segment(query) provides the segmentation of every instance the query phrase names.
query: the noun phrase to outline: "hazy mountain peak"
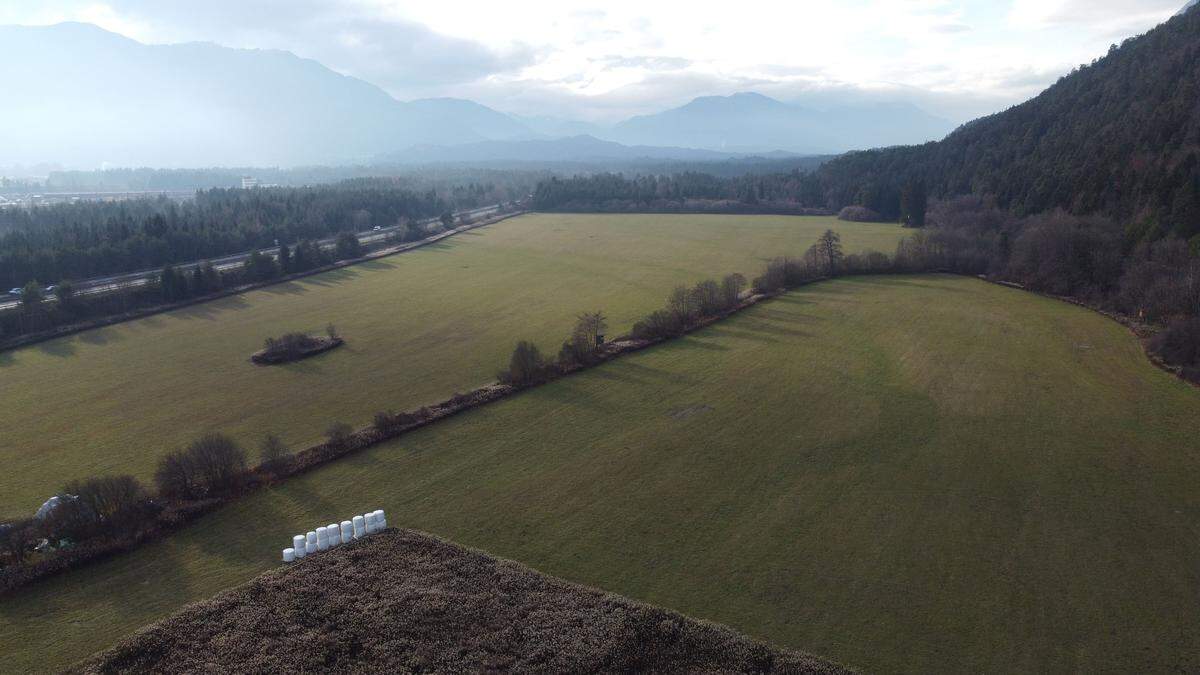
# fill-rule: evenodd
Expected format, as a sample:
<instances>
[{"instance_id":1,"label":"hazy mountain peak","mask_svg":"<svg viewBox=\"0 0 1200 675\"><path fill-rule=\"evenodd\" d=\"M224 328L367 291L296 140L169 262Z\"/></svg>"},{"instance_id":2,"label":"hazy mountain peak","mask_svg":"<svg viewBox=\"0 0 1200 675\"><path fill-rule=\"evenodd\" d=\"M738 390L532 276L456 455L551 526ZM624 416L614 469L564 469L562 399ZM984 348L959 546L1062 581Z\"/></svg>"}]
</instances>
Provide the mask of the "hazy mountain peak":
<instances>
[{"instance_id":1,"label":"hazy mountain peak","mask_svg":"<svg viewBox=\"0 0 1200 675\"><path fill-rule=\"evenodd\" d=\"M23 92L0 108L0 142L6 162L28 164L51 162L89 168L101 165L170 167L327 164L352 163L414 147L440 147L495 141L526 141L566 137L568 141L554 148L538 146L516 148L528 156L602 149L605 156L625 155L627 151L598 145L606 142L660 149L702 149L724 153L759 153L777 150L815 154L941 138L953 126L914 108L860 106L823 114L752 91L697 98L677 108L628 120L613 128L554 118L515 118L473 101L447 97L400 102L372 83L335 72L318 62L281 50L228 48L211 42L147 45L86 23L64 23L46 27L0 26L0 63L22 64L1 76L8 90ZM475 147L476 155L497 154L501 148ZM80 124L79 111L88 111L87 124Z\"/></svg>"},{"instance_id":2,"label":"hazy mountain peak","mask_svg":"<svg viewBox=\"0 0 1200 675\"><path fill-rule=\"evenodd\" d=\"M1200 0L1191 0L1175 15L1178 16L1183 15L1193 8L1200 4Z\"/></svg>"},{"instance_id":3,"label":"hazy mountain peak","mask_svg":"<svg viewBox=\"0 0 1200 675\"><path fill-rule=\"evenodd\" d=\"M472 102L443 100L412 105L399 102L374 84L335 72L320 63L283 50L235 49L207 42L149 46L89 24L66 23L42 27L0 26L0 62L23 65L4 73L5 86L23 93L0 108L0 143L7 161L26 164L51 161L88 168L108 163L126 166L284 165L349 163L418 143L466 143L496 135L510 137L529 132L508 117ZM90 111L86 125L80 125L79 110Z\"/></svg>"},{"instance_id":4,"label":"hazy mountain peak","mask_svg":"<svg viewBox=\"0 0 1200 675\"><path fill-rule=\"evenodd\" d=\"M737 108L744 109L751 108L787 107L787 105L773 98L754 92L740 92L725 96L706 96L696 98L675 110L702 108Z\"/></svg>"},{"instance_id":5,"label":"hazy mountain peak","mask_svg":"<svg viewBox=\"0 0 1200 675\"><path fill-rule=\"evenodd\" d=\"M735 152L758 152L782 150L808 154L828 154L880 146L923 142L940 139L953 130L954 125L909 104L897 105L874 103L859 105L847 104L830 111L823 112L784 102L756 92L740 92L727 96L710 96L697 98L686 104L657 114L638 116L617 125L612 132L613 139L625 143L703 148Z\"/></svg>"},{"instance_id":6,"label":"hazy mountain peak","mask_svg":"<svg viewBox=\"0 0 1200 675\"><path fill-rule=\"evenodd\" d=\"M410 108L432 116L450 116L481 138L488 139L534 138L537 133L517 119L471 100L448 97L439 97L413 100L407 104Z\"/></svg>"}]
</instances>

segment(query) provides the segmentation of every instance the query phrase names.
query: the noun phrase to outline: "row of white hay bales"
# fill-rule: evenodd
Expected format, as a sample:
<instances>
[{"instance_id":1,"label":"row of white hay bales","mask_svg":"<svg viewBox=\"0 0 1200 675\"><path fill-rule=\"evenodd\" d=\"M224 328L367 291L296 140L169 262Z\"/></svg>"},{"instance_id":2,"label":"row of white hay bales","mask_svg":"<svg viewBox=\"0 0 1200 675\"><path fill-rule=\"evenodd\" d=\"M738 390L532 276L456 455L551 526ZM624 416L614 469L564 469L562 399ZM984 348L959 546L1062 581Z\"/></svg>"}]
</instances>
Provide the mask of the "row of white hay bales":
<instances>
[{"instance_id":1,"label":"row of white hay bales","mask_svg":"<svg viewBox=\"0 0 1200 675\"><path fill-rule=\"evenodd\" d=\"M294 535L291 547L282 549L282 558L285 563L291 563L308 555L335 547L380 531L387 527L384 510L380 509L363 515L356 515L352 519L319 527L302 535Z\"/></svg>"}]
</instances>

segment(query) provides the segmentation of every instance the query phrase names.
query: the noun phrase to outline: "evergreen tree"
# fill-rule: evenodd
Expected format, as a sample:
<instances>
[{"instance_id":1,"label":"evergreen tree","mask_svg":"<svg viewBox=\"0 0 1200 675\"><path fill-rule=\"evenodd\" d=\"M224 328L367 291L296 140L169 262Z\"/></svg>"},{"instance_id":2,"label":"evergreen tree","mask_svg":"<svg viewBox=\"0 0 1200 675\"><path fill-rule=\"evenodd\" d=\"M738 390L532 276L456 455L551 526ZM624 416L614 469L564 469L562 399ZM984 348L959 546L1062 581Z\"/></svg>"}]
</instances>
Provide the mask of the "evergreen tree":
<instances>
[{"instance_id":1,"label":"evergreen tree","mask_svg":"<svg viewBox=\"0 0 1200 675\"><path fill-rule=\"evenodd\" d=\"M281 244L279 247L279 254L278 259L281 270L284 274L292 272L292 258L290 248L285 244Z\"/></svg>"},{"instance_id":2,"label":"evergreen tree","mask_svg":"<svg viewBox=\"0 0 1200 675\"><path fill-rule=\"evenodd\" d=\"M43 292L39 283L35 280L30 280L23 288L20 297L21 306L26 311L34 311L40 309L44 298Z\"/></svg>"},{"instance_id":3,"label":"evergreen tree","mask_svg":"<svg viewBox=\"0 0 1200 675\"><path fill-rule=\"evenodd\" d=\"M902 194L900 207L901 211L901 223L907 227L919 228L925 226L928 201L927 189L924 180L914 180L907 184Z\"/></svg>"}]
</instances>

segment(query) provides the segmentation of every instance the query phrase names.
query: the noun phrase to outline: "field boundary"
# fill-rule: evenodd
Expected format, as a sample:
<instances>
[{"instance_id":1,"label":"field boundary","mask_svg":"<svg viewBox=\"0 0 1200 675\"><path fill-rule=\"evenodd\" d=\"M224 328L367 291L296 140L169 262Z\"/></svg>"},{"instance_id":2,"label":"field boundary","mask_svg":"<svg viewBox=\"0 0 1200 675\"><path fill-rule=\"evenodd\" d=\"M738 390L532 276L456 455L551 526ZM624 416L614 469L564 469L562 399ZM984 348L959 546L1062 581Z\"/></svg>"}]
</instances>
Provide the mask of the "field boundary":
<instances>
[{"instance_id":1,"label":"field boundary","mask_svg":"<svg viewBox=\"0 0 1200 675\"><path fill-rule=\"evenodd\" d=\"M678 339L713 325L754 306L800 288L831 280L825 276L811 279L790 288L763 292L750 291L737 305L713 315L703 317L673 336L644 339L622 336L601 346L590 363L574 363L564 366L540 381L520 386L493 382L402 415L406 421L382 429L376 425L359 428L338 442L330 441L309 446L293 454L282 468L268 468L260 464L250 469L244 489L227 497L169 502L150 524L127 536L90 543L35 563L11 565L0 570L0 597L52 575L104 559L166 536L206 513L256 490L307 472L341 458L387 441L393 440L442 420L607 363L625 355ZM1139 341L1152 364L1188 383L1180 374L1151 356L1139 331L1152 329L1123 316L1102 310L1075 299L1030 290L1012 282L990 279L982 275L949 275L966 277L1072 304L1098 313L1125 326ZM879 275L847 275L852 276L907 276L937 272Z\"/></svg>"},{"instance_id":2,"label":"field boundary","mask_svg":"<svg viewBox=\"0 0 1200 675\"><path fill-rule=\"evenodd\" d=\"M259 489L307 472L348 455L396 438L439 421L601 365L625 355L680 338L708 327L744 310L793 290L787 289L768 292L751 292L736 305L715 315L703 317L674 336L645 339L622 336L601 346L590 364L571 363L539 382L518 386L493 382L464 393L456 393L447 399L405 414L410 421L383 429L373 425L357 429L338 442L330 441L309 446L293 454L282 468L268 468L260 464L249 470L244 488L237 493L219 498L166 502L163 509L150 523L125 536L89 542L33 563L23 563L0 568L0 598L47 577L131 550L141 545L165 537L206 513ZM808 285L829 279L823 276L803 284Z\"/></svg>"},{"instance_id":3,"label":"field boundary","mask_svg":"<svg viewBox=\"0 0 1200 675\"><path fill-rule=\"evenodd\" d=\"M835 217L838 213L827 209L783 205L773 206L769 204L756 207L750 207L741 202L736 202L737 206L729 206L735 202L716 201L712 208L694 207L689 208L684 205L674 208L666 206L658 210L646 207L645 203L636 204L639 208L623 209L615 207L611 209L583 209L569 206L535 209L541 213L599 215L715 215L770 216Z\"/></svg>"},{"instance_id":4,"label":"field boundary","mask_svg":"<svg viewBox=\"0 0 1200 675\"><path fill-rule=\"evenodd\" d=\"M420 240L384 247L355 258L338 261L313 269L281 276L273 279L243 284L186 300L155 305L55 328L42 332L20 335L0 342L0 352L8 351L91 330L164 313L279 284L285 283L414 250L459 234L494 224L510 218L527 214L529 210L498 215L438 233Z\"/></svg>"},{"instance_id":5,"label":"field boundary","mask_svg":"<svg viewBox=\"0 0 1200 675\"><path fill-rule=\"evenodd\" d=\"M1172 365L1150 351L1149 340L1163 328L1136 319L1125 314L1102 308L1073 297L1054 294L1035 290L1018 283L990 277L986 275L976 275L975 278L993 284L1077 306L1099 314L1125 327L1138 341L1147 360L1156 367L1176 377L1183 382L1194 387L1200 388L1200 381L1193 381L1184 375L1184 367Z\"/></svg>"}]
</instances>

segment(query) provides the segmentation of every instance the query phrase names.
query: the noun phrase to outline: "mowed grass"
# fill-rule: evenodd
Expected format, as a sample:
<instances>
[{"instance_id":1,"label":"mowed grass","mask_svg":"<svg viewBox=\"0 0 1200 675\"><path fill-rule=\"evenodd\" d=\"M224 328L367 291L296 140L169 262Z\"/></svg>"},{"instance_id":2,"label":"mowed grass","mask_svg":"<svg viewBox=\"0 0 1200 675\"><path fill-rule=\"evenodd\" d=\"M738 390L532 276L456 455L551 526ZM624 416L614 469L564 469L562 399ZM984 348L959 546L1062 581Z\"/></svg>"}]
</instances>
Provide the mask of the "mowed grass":
<instances>
[{"instance_id":1,"label":"mowed grass","mask_svg":"<svg viewBox=\"0 0 1200 675\"><path fill-rule=\"evenodd\" d=\"M843 223L827 217L532 215L511 219L420 250L156 316L0 354L0 515L28 515L70 479L127 472L149 482L159 456L208 432L227 432L253 449L265 434L275 432L294 447L316 442L335 421L365 426L378 409L412 409L492 381L518 339L535 339L554 353L579 312L605 310L613 332L628 330L637 318L662 305L672 286L733 272L755 275L769 256L802 253L828 227L841 232L848 252L869 248L891 252L904 233L898 226ZM348 340L347 346L317 358L282 367L256 367L247 360L266 337L294 331L320 332L332 322Z\"/></svg>"},{"instance_id":2,"label":"mowed grass","mask_svg":"<svg viewBox=\"0 0 1200 675\"><path fill-rule=\"evenodd\" d=\"M1200 392L1152 367L1123 327L1084 309L968 278L924 276L852 278L810 286L689 336L454 418L227 506L160 543L45 582L0 603L0 650L12 670L56 667L110 644L138 626L274 566L290 535L367 509L386 508L392 525L419 528L558 575L730 625L752 635L873 671L1151 671L1200 669L1196 605L1200 589L1200 441L1196 432Z\"/></svg>"}]
</instances>

